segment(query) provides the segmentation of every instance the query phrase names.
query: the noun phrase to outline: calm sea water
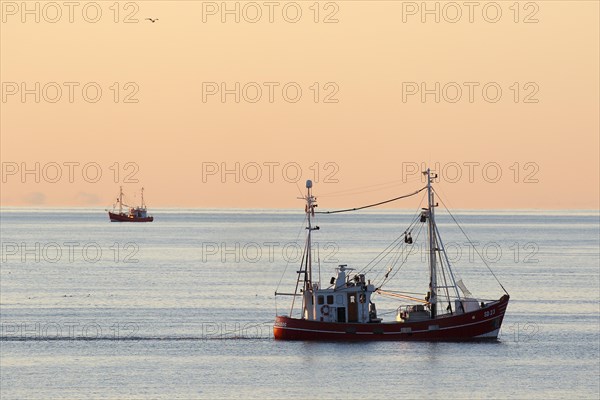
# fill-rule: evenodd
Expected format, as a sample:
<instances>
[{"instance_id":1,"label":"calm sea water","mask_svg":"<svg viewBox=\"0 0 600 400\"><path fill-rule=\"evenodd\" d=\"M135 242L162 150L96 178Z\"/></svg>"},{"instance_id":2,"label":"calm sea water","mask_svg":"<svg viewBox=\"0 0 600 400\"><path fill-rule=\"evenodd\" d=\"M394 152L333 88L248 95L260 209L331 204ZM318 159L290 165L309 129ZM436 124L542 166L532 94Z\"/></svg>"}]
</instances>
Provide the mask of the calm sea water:
<instances>
[{"instance_id":1,"label":"calm sea water","mask_svg":"<svg viewBox=\"0 0 600 400\"><path fill-rule=\"evenodd\" d=\"M0 394L3 399L64 398L314 398L598 398L600 389L599 212L456 212L476 247L512 296L499 340L491 343L333 343L275 342L270 327L276 312L289 313L289 298L273 297L281 278L280 291L292 291L304 233L302 214L296 211L250 210L156 210L153 224L110 224L105 214L96 210L41 210L3 209L1 215L2 262L0 272ZM338 262L360 269L404 231L413 214L408 211L381 211L318 217L317 256L323 281L328 281ZM482 298L499 298L502 291L467 241L447 217L437 219L451 259L470 291ZM428 284L421 235L390 288L422 293ZM397 304L378 298L379 313L390 319ZM374 270L371 279L382 277Z\"/></svg>"}]
</instances>

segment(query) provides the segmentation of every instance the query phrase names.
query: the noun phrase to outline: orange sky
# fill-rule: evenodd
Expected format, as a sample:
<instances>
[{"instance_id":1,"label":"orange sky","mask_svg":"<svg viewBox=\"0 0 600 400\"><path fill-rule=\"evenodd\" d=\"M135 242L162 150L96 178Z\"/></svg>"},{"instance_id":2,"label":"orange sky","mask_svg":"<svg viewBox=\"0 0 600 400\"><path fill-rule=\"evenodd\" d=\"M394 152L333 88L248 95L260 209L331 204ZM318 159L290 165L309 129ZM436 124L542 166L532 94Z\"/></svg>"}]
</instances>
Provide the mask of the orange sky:
<instances>
[{"instance_id":1,"label":"orange sky","mask_svg":"<svg viewBox=\"0 0 600 400\"><path fill-rule=\"evenodd\" d=\"M131 195L144 185L148 207L302 207L295 181L302 189L305 179L316 180L315 191L323 208L354 206L413 191L422 185L415 170L426 164L442 173L440 188L455 208L500 208L597 209L599 205L599 4L594 1L521 2L517 16L512 1L500 3L501 18L492 24L496 11L490 2L479 2L469 23L469 10L463 5L459 21L452 24L456 9L440 1L440 23L434 21L435 15L421 15L421 2L363 1L320 2L318 17L312 1L275 2L272 22L263 3L240 2L240 23L234 21L235 15L220 15L221 2L157 1L122 2L118 17L111 7L115 1L98 1L102 14L95 24L95 6L83 1L73 10L73 22L69 23L69 9L63 6L60 19L55 9L39 1L39 23L35 14L23 14L21 2L2 1L0 40L2 190L0 196L1 206L90 206L102 208L112 204L121 183ZM239 104L233 93L221 98L221 83L234 92L239 81ZM123 23L129 12L140 22ZM103 91L100 100L91 103L98 87ZM433 92L421 98L421 84ZM285 21L295 19L298 7L303 12L297 23ZM235 171L239 164L238 172L221 175L223 167ZM258 3L262 17L253 24L256 13ZM298 86L303 95L293 103ZM327 16L338 23L323 23ZM23 168L35 171L22 175ZM495 99L497 87L503 92Z\"/></svg>"}]
</instances>

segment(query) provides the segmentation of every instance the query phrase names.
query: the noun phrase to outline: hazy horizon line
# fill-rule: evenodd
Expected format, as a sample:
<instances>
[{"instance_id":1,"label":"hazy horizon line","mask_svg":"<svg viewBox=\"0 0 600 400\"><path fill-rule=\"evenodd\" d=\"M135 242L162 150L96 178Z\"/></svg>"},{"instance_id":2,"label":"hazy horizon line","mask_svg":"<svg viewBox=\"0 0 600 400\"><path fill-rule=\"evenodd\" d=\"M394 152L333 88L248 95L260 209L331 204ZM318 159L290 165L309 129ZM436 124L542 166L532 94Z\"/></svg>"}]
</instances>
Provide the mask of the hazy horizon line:
<instances>
[{"instance_id":1,"label":"hazy horizon line","mask_svg":"<svg viewBox=\"0 0 600 400\"><path fill-rule=\"evenodd\" d=\"M191 210L206 211L218 210L227 211L257 211L261 210L288 211L303 213L302 208L268 207L193 207L171 206L165 206L161 207L152 207L147 209L150 213L161 210L170 212ZM498 212L575 212L596 213L600 215L600 209L570 208L456 208L452 211L479 211L483 212L487 211ZM112 208L88 206L50 206L38 205L16 206L4 206L0 205L0 211L21 210L61 210L90 210L103 211L112 210ZM414 212L415 208L386 207L372 210L356 210L353 212L404 211ZM330 211L348 208L339 208L335 208L319 210L321 212Z\"/></svg>"}]
</instances>

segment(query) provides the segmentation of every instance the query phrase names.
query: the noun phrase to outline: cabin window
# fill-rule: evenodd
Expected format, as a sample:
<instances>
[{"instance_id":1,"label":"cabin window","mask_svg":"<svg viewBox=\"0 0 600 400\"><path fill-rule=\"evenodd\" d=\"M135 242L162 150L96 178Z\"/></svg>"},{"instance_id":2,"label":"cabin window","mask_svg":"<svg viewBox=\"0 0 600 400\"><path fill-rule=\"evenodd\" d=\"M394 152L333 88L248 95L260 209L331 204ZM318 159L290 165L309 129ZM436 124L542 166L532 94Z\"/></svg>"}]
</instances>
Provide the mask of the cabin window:
<instances>
[{"instance_id":1,"label":"cabin window","mask_svg":"<svg viewBox=\"0 0 600 400\"><path fill-rule=\"evenodd\" d=\"M318 305L323 305L324 303L324 297L323 295L319 295L317 298L318 302Z\"/></svg>"},{"instance_id":2,"label":"cabin window","mask_svg":"<svg viewBox=\"0 0 600 400\"><path fill-rule=\"evenodd\" d=\"M331 305L332 303L333 305L334 301L333 295L328 295L327 298L327 304Z\"/></svg>"},{"instance_id":3,"label":"cabin window","mask_svg":"<svg viewBox=\"0 0 600 400\"><path fill-rule=\"evenodd\" d=\"M336 297L336 303L342 305L344 304L344 297L342 295L338 294Z\"/></svg>"},{"instance_id":4,"label":"cabin window","mask_svg":"<svg viewBox=\"0 0 600 400\"><path fill-rule=\"evenodd\" d=\"M350 303L356 303L356 297L355 295L351 295L350 298Z\"/></svg>"}]
</instances>

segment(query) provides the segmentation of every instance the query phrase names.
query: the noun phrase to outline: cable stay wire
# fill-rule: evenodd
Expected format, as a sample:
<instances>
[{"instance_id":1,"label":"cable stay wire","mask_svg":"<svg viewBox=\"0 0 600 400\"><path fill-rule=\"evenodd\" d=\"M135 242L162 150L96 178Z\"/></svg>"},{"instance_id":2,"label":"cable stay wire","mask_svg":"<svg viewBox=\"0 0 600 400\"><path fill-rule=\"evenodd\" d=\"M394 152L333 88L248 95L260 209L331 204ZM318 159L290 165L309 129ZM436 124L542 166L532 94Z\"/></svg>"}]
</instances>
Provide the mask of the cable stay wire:
<instances>
[{"instance_id":1,"label":"cable stay wire","mask_svg":"<svg viewBox=\"0 0 600 400\"><path fill-rule=\"evenodd\" d=\"M450 211L442 199L437 190L433 189L437 196L440 201L454 222L458 227L475 251L496 281L502 289L507 295L509 294L484 258L479 252L473 242L467 234L454 216Z\"/></svg>"},{"instance_id":2,"label":"cable stay wire","mask_svg":"<svg viewBox=\"0 0 600 400\"><path fill-rule=\"evenodd\" d=\"M419 218L418 215L401 236L398 237L395 241L399 241L399 243L391 249L374 265L366 272L369 272L389 255L396 249L396 254L391 256L391 260L389 264L388 271L385 275L388 275L398 262L406 247L406 240L401 240L406 238L406 232L412 232L414 224ZM381 269L373 279L374 283L377 280L383 271Z\"/></svg>"},{"instance_id":3,"label":"cable stay wire","mask_svg":"<svg viewBox=\"0 0 600 400\"><path fill-rule=\"evenodd\" d=\"M333 214L345 212L356 211L368 208L374 207L392 202L409 197L413 196L419 193L427 188L427 186L425 186L420 189L414 192L404 195L387 200L376 203L363 206L359 207L345 209L330 211L318 211L314 214Z\"/></svg>"},{"instance_id":4,"label":"cable stay wire","mask_svg":"<svg viewBox=\"0 0 600 400\"><path fill-rule=\"evenodd\" d=\"M352 194L359 194L372 192L389 188L399 186L419 180L423 179L420 177L414 177L409 179L397 180L369 185L336 191L323 194L319 194L319 198L326 197L334 197Z\"/></svg>"},{"instance_id":5,"label":"cable stay wire","mask_svg":"<svg viewBox=\"0 0 600 400\"><path fill-rule=\"evenodd\" d=\"M396 238L383 250L378 254L362 268L358 272L358 274L366 274L371 272L376 267L394 251L397 251L398 255L394 261L392 261L392 265L395 265L398 261L402 252L402 246L406 244L404 240L407 233L412 233L415 226L420 219L420 215L421 205L425 197L423 196L417 208L415 215L403 233ZM373 279L374 282L378 279L382 272L381 269Z\"/></svg>"},{"instance_id":6,"label":"cable stay wire","mask_svg":"<svg viewBox=\"0 0 600 400\"><path fill-rule=\"evenodd\" d=\"M291 260L287 260L287 262L283 272L278 283L276 287L275 293L275 297L277 297L277 293L287 270L291 262ZM306 214L305 217L300 229L297 235L295 242L298 242L299 239L301 234L305 229L305 222L307 218Z\"/></svg>"},{"instance_id":7,"label":"cable stay wire","mask_svg":"<svg viewBox=\"0 0 600 400\"><path fill-rule=\"evenodd\" d=\"M386 283L392 280L396 276L408 259L411 253L409 250L406 255L398 267L391 276L389 276L389 272L384 278L378 286L378 288L379 288L383 287ZM417 242L422 231L423 231L423 226L425 225L421 225L413 242ZM392 269L396 267L392 266Z\"/></svg>"},{"instance_id":8,"label":"cable stay wire","mask_svg":"<svg viewBox=\"0 0 600 400\"><path fill-rule=\"evenodd\" d=\"M383 261L387 259L387 257L395 251L401 254L402 246L405 244L403 240L403 234L397 238L386 248L384 252L380 253L376 258L368 264L373 264L368 270L364 272L365 274L369 273ZM382 270L379 270L376 275L371 279L374 283L382 272Z\"/></svg>"},{"instance_id":9,"label":"cable stay wire","mask_svg":"<svg viewBox=\"0 0 600 400\"><path fill-rule=\"evenodd\" d=\"M396 248L400 249L405 243L402 239L404 238L407 233L411 233L417 221L419 220L420 214L418 213L412 220L405 231L391 242L391 243L366 265L360 269L358 273L366 274L371 272L382 260ZM374 281L378 277L381 272L381 270L374 279Z\"/></svg>"}]
</instances>

